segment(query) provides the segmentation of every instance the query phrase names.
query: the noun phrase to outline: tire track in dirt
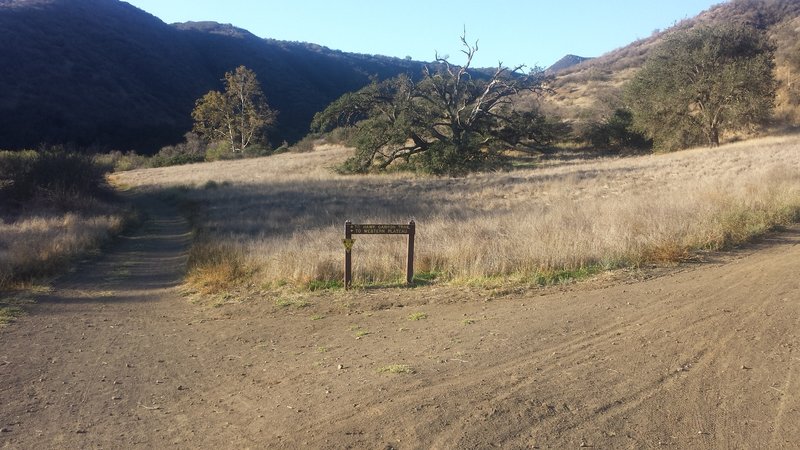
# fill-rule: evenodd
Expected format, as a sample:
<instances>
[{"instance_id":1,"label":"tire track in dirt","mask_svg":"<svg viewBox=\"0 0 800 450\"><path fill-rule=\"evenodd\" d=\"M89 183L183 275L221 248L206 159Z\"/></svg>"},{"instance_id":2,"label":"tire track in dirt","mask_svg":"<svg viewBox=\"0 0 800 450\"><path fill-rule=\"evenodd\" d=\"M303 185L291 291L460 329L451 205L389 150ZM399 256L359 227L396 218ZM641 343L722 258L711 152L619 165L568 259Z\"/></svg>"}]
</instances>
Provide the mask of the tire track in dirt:
<instances>
[{"instance_id":1,"label":"tire track in dirt","mask_svg":"<svg viewBox=\"0 0 800 450\"><path fill-rule=\"evenodd\" d=\"M763 251L730 263L629 286L627 290L617 287L606 291L634 301L663 288L639 311L619 318L590 335L564 340L529 351L501 349L505 361L475 370L468 370L445 380L435 380L418 390L415 395L388 410L373 410L365 414L403 417L402 410L413 410L423 397L435 412L416 417L413 435L435 437L415 441L417 446L475 448L493 444L515 448L546 443L589 444L589 439L615 447L646 447L672 444L680 446L742 446L741 436L734 436L753 394L736 391L743 375L755 369L742 364L754 357L737 333L737 327L753 327L764 332L795 336L797 304L791 305L793 313L777 322L762 320L766 311L775 309L787 293L797 297L798 287L780 288L797 268L798 254L796 233L788 246ZM639 338L651 342L647 347L665 355L648 363L648 355L635 361L643 370L625 363L636 347L616 344L636 328L644 330ZM743 397L732 411L715 412L714 399L702 397L712 386L721 394ZM638 426L648 431L622 435L616 430L625 429L630 415L649 418ZM593 352L607 355L593 367L584 367ZM531 338L512 333L511 340L523 345L531 345ZM363 414L337 418L332 422L363 421ZM734 375L725 381L733 386L715 386L715 380L726 373ZM747 442L765 442L765 436L743 435ZM571 395L566 379L576 383L579 395ZM624 369L636 377L609 376ZM762 286L777 286L776 292L759 291ZM400 421L396 428L405 429L412 424ZM798 435L797 427L789 428L789 435ZM609 318L597 316L595 326ZM590 303L598 291L583 299ZM772 254L789 249L788 255ZM757 369L769 373L766 364ZM536 436L555 436L541 440Z\"/></svg>"},{"instance_id":2,"label":"tire track in dirt","mask_svg":"<svg viewBox=\"0 0 800 450\"><path fill-rule=\"evenodd\" d=\"M798 404L796 398L793 399L788 393L797 392L796 383L798 368L796 361L800 360L796 358L789 369L786 374L785 381L780 385L780 389L774 388L780 395L779 405L775 417L772 435L770 441L770 446L776 448L790 443L785 440L786 426L786 412L792 410L792 404Z\"/></svg>"}]
</instances>

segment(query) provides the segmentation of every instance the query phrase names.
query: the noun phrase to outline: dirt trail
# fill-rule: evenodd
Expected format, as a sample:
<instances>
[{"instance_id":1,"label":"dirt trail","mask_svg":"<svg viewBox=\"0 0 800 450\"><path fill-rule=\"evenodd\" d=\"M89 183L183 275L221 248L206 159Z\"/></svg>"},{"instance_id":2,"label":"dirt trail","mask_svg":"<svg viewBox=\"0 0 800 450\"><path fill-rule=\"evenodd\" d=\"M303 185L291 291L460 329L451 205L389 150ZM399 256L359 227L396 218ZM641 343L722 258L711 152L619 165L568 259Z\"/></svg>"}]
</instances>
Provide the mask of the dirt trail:
<instances>
[{"instance_id":1,"label":"dirt trail","mask_svg":"<svg viewBox=\"0 0 800 450\"><path fill-rule=\"evenodd\" d=\"M322 294L305 307L280 307L268 299L208 308L190 304L178 291L189 239L187 224L168 206L156 207L147 225L115 246L104 258L83 265L30 308L28 315L0 332L0 447L17 448L303 448L580 448L798 448L800 444L800 229L789 230L718 261L682 268L651 280L605 285L591 283L543 291L511 292L496 298L485 291L435 287ZM382 373L378 369L406 364L414 373ZM426 312L426 320L408 320L413 312Z\"/></svg>"}]
</instances>

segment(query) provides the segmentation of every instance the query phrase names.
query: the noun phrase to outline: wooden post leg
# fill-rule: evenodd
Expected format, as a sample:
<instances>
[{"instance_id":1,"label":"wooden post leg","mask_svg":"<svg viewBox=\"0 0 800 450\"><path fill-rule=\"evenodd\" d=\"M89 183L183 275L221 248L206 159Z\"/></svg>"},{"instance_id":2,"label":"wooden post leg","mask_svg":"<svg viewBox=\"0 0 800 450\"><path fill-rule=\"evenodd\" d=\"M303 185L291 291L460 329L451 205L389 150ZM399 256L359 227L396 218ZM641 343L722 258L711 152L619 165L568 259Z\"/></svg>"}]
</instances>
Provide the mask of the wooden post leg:
<instances>
[{"instance_id":1,"label":"wooden post leg","mask_svg":"<svg viewBox=\"0 0 800 450\"><path fill-rule=\"evenodd\" d=\"M415 233L415 223L413 220L409 222L408 246L407 267L407 284L409 285L413 284L414 262L414 255Z\"/></svg>"},{"instance_id":2,"label":"wooden post leg","mask_svg":"<svg viewBox=\"0 0 800 450\"><path fill-rule=\"evenodd\" d=\"M350 289L352 284L352 260L351 256L352 242L351 221L345 221L345 251L344 274L344 285L345 289Z\"/></svg>"}]
</instances>

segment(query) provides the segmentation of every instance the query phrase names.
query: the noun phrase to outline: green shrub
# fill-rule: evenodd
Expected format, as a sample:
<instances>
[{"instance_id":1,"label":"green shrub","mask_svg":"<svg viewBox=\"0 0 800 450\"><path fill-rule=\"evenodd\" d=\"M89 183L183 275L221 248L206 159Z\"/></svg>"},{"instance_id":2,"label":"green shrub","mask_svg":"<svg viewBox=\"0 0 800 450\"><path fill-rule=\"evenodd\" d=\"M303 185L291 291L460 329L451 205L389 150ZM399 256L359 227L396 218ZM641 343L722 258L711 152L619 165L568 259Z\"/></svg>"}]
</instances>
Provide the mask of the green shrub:
<instances>
[{"instance_id":1,"label":"green shrub","mask_svg":"<svg viewBox=\"0 0 800 450\"><path fill-rule=\"evenodd\" d=\"M253 158L267 156L272 154L272 148L267 144L262 144L254 144L247 147L241 152L241 156L245 158Z\"/></svg>"},{"instance_id":2,"label":"green shrub","mask_svg":"<svg viewBox=\"0 0 800 450\"><path fill-rule=\"evenodd\" d=\"M177 154L169 157L157 154L152 158L150 163L151 167L161 167L196 163L205 161L205 155L199 155Z\"/></svg>"},{"instance_id":3,"label":"green shrub","mask_svg":"<svg viewBox=\"0 0 800 450\"><path fill-rule=\"evenodd\" d=\"M334 130L328 134L327 139L329 143L336 144L340 144L344 145L351 146L353 141L355 137L355 127L341 127Z\"/></svg>"},{"instance_id":4,"label":"green shrub","mask_svg":"<svg viewBox=\"0 0 800 450\"><path fill-rule=\"evenodd\" d=\"M445 142L434 142L426 152L415 155L409 160L419 172L440 175L446 174L455 175L460 175L479 170L495 170L503 168L507 163L502 154L492 149L481 149L477 143L466 146L469 152ZM470 140L468 137L465 141Z\"/></svg>"},{"instance_id":5,"label":"green shrub","mask_svg":"<svg viewBox=\"0 0 800 450\"><path fill-rule=\"evenodd\" d=\"M146 168L150 166L150 161L145 155L140 155L133 151L124 153L116 150L108 153L96 154L93 158L94 162L107 169L105 170L117 172Z\"/></svg>"},{"instance_id":6,"label":"green shrub","mask_svg":"<svg viewBox=\"0 0 800 450\"><path fill-rule=\"evenodd\" d=\"M311 133L306 136L296 143L289 147L288 151L296 153L301 153L310 152L314 150L316 145L322 141L319 135L315 133Z\"/></svg>"},{"instance_id":7,"label":"green shrub","mask_svg":"<svg viewBox=\"0 0 800 450\"><path fill-rule=\"evenodd\" d=\"M618 109L614 111L613 115L600 122L592 123L585 132L584 139L589 142L592 146L599 149L619 151L624 149L631 150L640 150L652 148L652 140L647 139L643 134L635 130L633 124L633 116L630 110L624 109Z\"/></svg>"},{"instance_id":8,"label":"green shrub","mask_svg":"<svg viewBox=\"0 0 800 450\"><path fill-rule=\"evenodd\" d=\"M222 160L233 159L237 158L237 154L232 151L229 144L222 142L217 142L209 145L205 153L205 161L215 161Z\"/></svg>"},{"instance_id":9,"label":"green shrub","mask_svg":"<svg viewBox=\"0 0 800 450\"><path fill-rule=\"evenodd\" d=\"M196 134L190 132L185 134L185 141L175 145L163 147L151 160L151 167L159 167L188 164L206 161L207 148L205 142L199 138Z\"/></svg>"},{"instance_id":10,"label":"green shrub","mask_svg":"<svg viewBox=\"0 0 800 450\"><path fill-rule=\"evenodd\" d=\"M26 202L34 200L45 201L61 206L70 200L82 197L94 197L108 192L104 177L106 170L102 165L95 163L90 156L72 151L68 151L59 145L37 151L0 152L0 186L3 202L15 206L21 206Z\"/></svg>"}]
</instances>

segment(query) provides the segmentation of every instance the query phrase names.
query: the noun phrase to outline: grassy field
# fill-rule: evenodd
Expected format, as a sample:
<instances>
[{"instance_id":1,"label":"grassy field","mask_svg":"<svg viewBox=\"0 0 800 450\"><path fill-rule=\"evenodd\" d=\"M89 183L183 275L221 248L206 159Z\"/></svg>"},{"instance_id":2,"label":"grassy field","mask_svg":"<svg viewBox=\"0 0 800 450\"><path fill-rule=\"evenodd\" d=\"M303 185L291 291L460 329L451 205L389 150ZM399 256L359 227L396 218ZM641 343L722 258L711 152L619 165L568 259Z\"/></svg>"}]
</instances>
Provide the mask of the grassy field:
<instances>
[{"instance_id":1,"label":"grassy field","mask_svg":"<svg viewBox=\"0 0 800 450\"><path fill-rule=\"evenodd\" d=\"M379 176L341 176L329 169L349 155L348 149L328 146L311 153L279 155L267 158L134 171L115 175L117 182L147 189L178 191L194 206L198 236L191 258L190 279L204 291L225 290L237 284L323 286L341 279L343 222L349 219L355 222L417 222L417 272L426 278L459 283L519 282L545 283L611 268L680 261L692 257L697 250L723 248L740 243L773 228L800 219L800 137L773 137L719 147L622 159L566 159L542 161L538 166L505 172L477 174L458 179L398 174ZM358 236L354 249L354 274L357 283L394 283L403 277L405 240L397 236Z\"/></svg>"}]
</instances>

